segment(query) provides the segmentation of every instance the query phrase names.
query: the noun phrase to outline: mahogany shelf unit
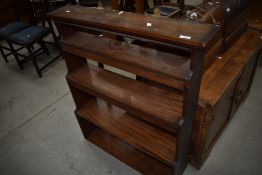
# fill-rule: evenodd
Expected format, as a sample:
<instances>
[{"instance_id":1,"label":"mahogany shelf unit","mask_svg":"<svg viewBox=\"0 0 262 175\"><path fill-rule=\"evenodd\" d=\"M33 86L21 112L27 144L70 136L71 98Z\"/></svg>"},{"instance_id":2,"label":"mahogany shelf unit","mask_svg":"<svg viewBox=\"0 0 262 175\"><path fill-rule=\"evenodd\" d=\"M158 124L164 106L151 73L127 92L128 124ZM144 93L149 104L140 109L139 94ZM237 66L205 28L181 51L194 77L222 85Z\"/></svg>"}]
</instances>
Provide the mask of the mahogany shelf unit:
<instances>
[{"instance_id":1,"label":"mahogany shelf unit","mask_svg":"<svg viewBox=\"0 0 262 175\"><path fill-rule=\"evenodd\" d=\"M85 138L89 140L122 161L144 174L166 174L181 175L187 166L189 151L192 135L193 124L196 114L203 68L206 54L219 39L221 33L219 27L213 25L171 20L124 12L120 13L113 10L102 10L77 6L67 6L50 13L48 17L54 19L62 36L61 45L68 70L66 78L76 105L75 113ZM148 48L132 43L123 42L123 38L130 38L137 41L145 41L168 47L172 51L161 51L155 48ZM132 79L105 69L104 64L135 74L138 78ZM87 59L98 62L98 66L88 64ZM155 83L148 83L142 80L145 79ZM173 53L173 49L182 51ZM185 51L190 54L181 54Z\"/></svg>"}]
</instances>

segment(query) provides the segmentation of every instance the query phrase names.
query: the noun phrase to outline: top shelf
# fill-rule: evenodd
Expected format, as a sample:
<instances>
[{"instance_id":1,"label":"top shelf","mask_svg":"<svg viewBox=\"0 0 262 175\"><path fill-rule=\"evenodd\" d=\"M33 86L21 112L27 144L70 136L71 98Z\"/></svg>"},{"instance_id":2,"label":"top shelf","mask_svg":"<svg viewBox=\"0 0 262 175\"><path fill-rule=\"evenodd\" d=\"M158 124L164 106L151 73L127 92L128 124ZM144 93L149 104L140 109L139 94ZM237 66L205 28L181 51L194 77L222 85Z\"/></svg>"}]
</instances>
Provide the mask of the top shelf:
<instances>
[{"instance_id":1,"label":"top shelf","mask_svg":"<svg viewBox=\"0 0 262 175\"><path fill-rule=\"evenodd\" d=\"M118 11L92 8L77 6L65 6L54 11L48 14L48 17L61 22L72 23L74 24L97 29L104 30L111 32L118 33L135 37L140 37L151 40L156 41L188 47L202 48L206 48L211 42L212 38L219 34L219 27L214 25L206 24L202 24L190 21L175 20L173 19L148 16L140 14L136 14L127 12L120 12Z\"/></svg>"}]
</instances>

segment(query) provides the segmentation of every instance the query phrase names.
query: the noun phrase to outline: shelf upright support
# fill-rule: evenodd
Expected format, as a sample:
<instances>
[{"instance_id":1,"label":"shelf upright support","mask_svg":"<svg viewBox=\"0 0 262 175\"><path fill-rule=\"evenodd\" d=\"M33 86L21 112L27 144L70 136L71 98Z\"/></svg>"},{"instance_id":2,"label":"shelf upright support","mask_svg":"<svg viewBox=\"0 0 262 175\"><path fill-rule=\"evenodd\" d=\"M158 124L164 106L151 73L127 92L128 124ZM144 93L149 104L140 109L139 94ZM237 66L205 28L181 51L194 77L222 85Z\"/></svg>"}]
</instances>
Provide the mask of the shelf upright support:
<instances>
[{"instance_id":1,"label":"shelf upright support","mask_svg":"<svg viewBox=\"0 0 262 175\"><path fill-rule=\"evenodd\" d=\"M204 49L198 49L194 48L191 60L192 64L192 68L191 73L187 78L188 80L185 84L184 96L183 117L180 122L177 137L177 161L174 172L175 175L181 175L184 171L187 165L189 152L191 143L193 126L194 120L196 116L197 107L199 96L203 67L204 59Z\"/></svg>"}]
</instances>

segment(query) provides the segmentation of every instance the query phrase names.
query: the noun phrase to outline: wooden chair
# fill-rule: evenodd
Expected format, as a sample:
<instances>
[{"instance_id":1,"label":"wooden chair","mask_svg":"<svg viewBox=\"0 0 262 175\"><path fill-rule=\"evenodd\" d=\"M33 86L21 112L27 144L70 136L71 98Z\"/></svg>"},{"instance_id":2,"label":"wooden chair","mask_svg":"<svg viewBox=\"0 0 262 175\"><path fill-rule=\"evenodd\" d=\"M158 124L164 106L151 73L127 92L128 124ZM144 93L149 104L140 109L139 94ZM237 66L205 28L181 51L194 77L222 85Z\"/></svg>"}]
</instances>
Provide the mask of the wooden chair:
<instances>
[{"instance_id":1,"label":"wooden chair","mask_svg":"<svg viewBox=\"0 0 262 175\"><path fill-rule=\"evenodd\" d=\"M18 21L14 22L13 22L7 25L0 28L0 40L5 40L13 34L22 30L28 27L29 27L29 25ZM0 43L0 48L1 54L6 63L8 62L8 55L9 57L12 53L10 47L6 47L1 44ZM9 53L5 53L4 51L5 50ZM19 50L21 49L23 48L19 48Z\"/></svg>"},{"instance_id":2,"label":"wooden chair","mask_svg":"<svg viewBox=\"0 0 262 175\"><path fill-rule=\"evenodd\" d=\"M43 27L49 27L52 35L55 42L54 44L57 46L58 46L58 38L55 33L54 31L54 27L52 22L46 16L46 15L49 10L49 4L48 0L27 0L27 3L29 3L29 7L30 13L29 17L31 25L32 24L37 25L40 23L41 23Z\"/></svg>"},{"instance_id":3,"label":"wooden chair","mask_svg":"<svg viewBox=\"0 0 262 175\"><path fill-rule=\"evenodd\" d=\"M38 26L32 26L12 35L10 37L8 40L9 43L11 43L11 49L13 54L18 62L18 64L22 70L23 68L23 64L29 62L27 61L32 61L35 67L36 71L40 78L41 76L42 78L42 70L44 69L55 60L59 57L58 56L56 57L46 64L41 68L39 66L37 62L36 57L45 52L45 53L49 54L49 52L43 40L43 38L50 34L51 33L49 28ZM20 54L14 49L13 44L21 46L27 49L29 54L28 55L24 55ZM34 44L36 44L36 43L40 44L41 47L39 49L35 50L32 49ZM24 58L22 60L18 57L21 56Z\"/></svg>"},{"instance_id":4,"label":"wooden chair","mask_svg":"<svg viewBox=\"0 0 262 175\"><path fill-rule=\"evenodd\" d=\"M59 49L58 39L55 34L53 26L51 20L46 19L46 15L48 8L48 4L47 0L26 0L24 5L27 8L23 9L29 11L30 16L29 14L28 18L31 24L35 24L25 29L14 33L7 38L5 38L9 46L11 51L15 58L20 69L23 70L23 64L27 63L28 61L32 61L35 67L37 74L42 78L42 70L43 70L61 56L60 50L58 55L51 59L51 60L41 67L38 64L36 57L40 55L45 52L45 53L49 54L48 50L43 39L48 35L52 34L55 43L47 43L54 45ZM14 45L22 46L20 48L26 48L28 52L28 55L21 54L15 49ZM39 44L40 48L36 50L33 49L35 44ZM14 1L14 7L17 8L16 1ZM42 24L42 26L37 26L38 22ZM48 25L48 27L45 26Z\"/></svg>"},{"instance_id":5,"label":"wooden chair","mask_svg":"<svg viewBox=\"0 0 262 175\"><path fill-rule=\"evenodd\" d=\"M8 63L7 57L6 59L5 54L1 46L0 47L0 51L2 56L6 63L7 61Z\"/></svg>"}]
</instances>

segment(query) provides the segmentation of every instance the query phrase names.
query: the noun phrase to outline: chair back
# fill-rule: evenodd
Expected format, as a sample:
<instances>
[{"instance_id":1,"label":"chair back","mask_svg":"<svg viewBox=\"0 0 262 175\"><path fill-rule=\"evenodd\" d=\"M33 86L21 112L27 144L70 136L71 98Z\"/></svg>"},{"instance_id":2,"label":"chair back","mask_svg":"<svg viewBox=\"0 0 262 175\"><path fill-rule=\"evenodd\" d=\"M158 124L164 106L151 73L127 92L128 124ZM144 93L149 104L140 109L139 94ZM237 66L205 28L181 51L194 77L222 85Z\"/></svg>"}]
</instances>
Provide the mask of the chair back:
<instances>
[{"instance_id":1,"label":"chair back","mask_svg":"<svg viewBox=\"0 0 262 175\"><path fill-rule=\"evenodd\" d=\"M48 0L28 0L30 4L31 10L31 22L34 24L38 24L36 23L42 22L43 26L45 26L44 23L46 19L46 14L48 11L48 2L49 4Z\"/></svg>"},{"instance_id":2,"label":"chair back","mask_svg":"<svg viewBox=\"0 0 262 175\"><path fill-rule=\"evenodd\" d=\"M29 23L34 25L45 20L46 18L46 14L48 11L48 5L49 1L47 0L12 0L12 5L14 9L17 20Z\"/></svg>"}]
</instances>

